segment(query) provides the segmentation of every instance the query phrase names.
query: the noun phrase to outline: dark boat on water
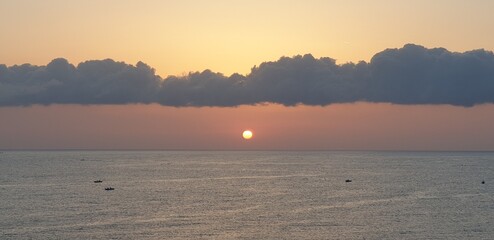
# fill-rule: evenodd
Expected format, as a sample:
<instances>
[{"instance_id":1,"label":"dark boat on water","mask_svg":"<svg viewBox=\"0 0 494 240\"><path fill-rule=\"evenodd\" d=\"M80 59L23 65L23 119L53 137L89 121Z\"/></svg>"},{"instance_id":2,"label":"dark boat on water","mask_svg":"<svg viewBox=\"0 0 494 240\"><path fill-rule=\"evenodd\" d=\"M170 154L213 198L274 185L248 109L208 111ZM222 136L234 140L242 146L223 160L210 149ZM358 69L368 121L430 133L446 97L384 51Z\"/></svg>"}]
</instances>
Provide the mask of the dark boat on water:
<instances>
[{"instance_id":1,"label":"dark boat on water","mask_svg":"<svg viewBox=\"0 0 494 240\"><path fill-rule=\"evenodd\" d=\"M111 191L115 189L112 187L106 187L105 190L107 191Z\"/></svg>"},{"instance_id":2,"label":"dark boat on water","mask_svg":"<svg viewBox=\"0 0 494 240\"><path fill-rule=\"evenodd\" d=\"M102 180L95 180L94 183L102 183Z\"/></svg>"}]
</instances>

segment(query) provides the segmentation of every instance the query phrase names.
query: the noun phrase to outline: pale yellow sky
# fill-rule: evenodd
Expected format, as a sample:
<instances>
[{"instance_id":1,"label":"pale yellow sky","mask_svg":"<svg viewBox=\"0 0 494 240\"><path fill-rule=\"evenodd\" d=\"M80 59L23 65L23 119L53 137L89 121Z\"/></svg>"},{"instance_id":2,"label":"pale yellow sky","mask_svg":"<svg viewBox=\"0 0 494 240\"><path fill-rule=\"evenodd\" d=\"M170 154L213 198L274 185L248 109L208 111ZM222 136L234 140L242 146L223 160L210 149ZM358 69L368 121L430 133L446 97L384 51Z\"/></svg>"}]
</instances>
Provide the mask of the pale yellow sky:
<instances>
[{"instance_id":1,"label":"pale yellow sky","mask_svg":"<svg viewBox=\"0 0 494 240\"><path fill-rule=\"evenodd\" d=\"M282 56L310 53L317 57L332 57L343 63L349 61L369 60L374 54L387 48L398 48L409 42L431 47L444 47L452 51L462 51L480 48L494 50L494 32L490 30L494 24L492 13L494 1L485 0L471 1L446 0L428 1L393 1L389 0L365 1L286 1L270 0L245 1L227 0L205 1L179 0L175 1L155 0L138 1L122 0L94 1L36 0L0 1L0 27L2 34L0 41L1 63L9 65L25 63L44 65L54 58L63 57L76 64L84 60L109 58L134 64L140 60L154 67L160 75L165 76L209 69L229 75L234 72L248 73L253 66L265 61L275 60Z\"/></svg>"}]
</instances>

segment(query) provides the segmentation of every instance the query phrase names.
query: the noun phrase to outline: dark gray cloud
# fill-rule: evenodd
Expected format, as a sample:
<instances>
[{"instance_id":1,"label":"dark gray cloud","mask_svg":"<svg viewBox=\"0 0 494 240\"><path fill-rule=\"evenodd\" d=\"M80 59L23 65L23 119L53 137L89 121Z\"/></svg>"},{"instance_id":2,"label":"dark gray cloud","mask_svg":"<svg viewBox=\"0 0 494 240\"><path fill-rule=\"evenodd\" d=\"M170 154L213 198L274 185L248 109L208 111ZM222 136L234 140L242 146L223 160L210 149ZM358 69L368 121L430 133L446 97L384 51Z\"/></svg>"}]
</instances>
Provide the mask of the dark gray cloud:
<instances>
[{"instance_id":1,"label":"dark gray cloud","mask_svg":"<svg viewBox=\"0 0 494 240\"><path fill-rule=\"evenodd\" d=\"M443 48L427 49L423 47L409 44L400 49L389 49L375 55L369 64L369 71L370 77L368 81L369 86L366 100L377 102L389 102L399 104L447 104L465 106L494 102L494 56L492 52L483 50L476 50L463 53L452 53Z\"/></svg>"},{"instance_id":2,"label":"dark gray cloud","mask_svg":"<svg viewBox=\"0 0 494 240\"><path fill-rule=\"evenodd\" d=\"M154 73L153 69L141 62L134 66L108 59L99 61L89 61L81 63L76 67L69 63L64 59L55 59L46 66L35 66L28 64L9 67L0 64L0 105L9 106L40 104L65 104L69 103L78 104L115 104L138 103L151 103L155 101L162 79Z\"/></svg>"},{"instance_id":3,"label":"dark gray cloud","mask_svg":"<svg viewBox=\"0 0 494 240\"><path fill-rule=\"evenodd\" d=\"M291 106L300 104L311 105L323 105L361 101L401 104L446 104L464 106L494 102L494 55L491 51L479 50L457 53L441 48L428 49L417 45L409 44L399 49L388 49L376 54L369 63L363 62L338 65L330 58L317 59L310 55L287 57L283 57L274 62L265 62L256 67L246 76L235 74L228 76L208 70L201 72L194 72L184 76L171 76L163 78L155 74L155 70L142 62L132 65L110 59L84 62L75 67L64 59L55 59L46 66L35 66L28 64L10 66L0 65L0 106L25 106L35 104L102 104L157 103L170 106L236 106L246 104L275 103Z\"/></svg>"}]
</instances>

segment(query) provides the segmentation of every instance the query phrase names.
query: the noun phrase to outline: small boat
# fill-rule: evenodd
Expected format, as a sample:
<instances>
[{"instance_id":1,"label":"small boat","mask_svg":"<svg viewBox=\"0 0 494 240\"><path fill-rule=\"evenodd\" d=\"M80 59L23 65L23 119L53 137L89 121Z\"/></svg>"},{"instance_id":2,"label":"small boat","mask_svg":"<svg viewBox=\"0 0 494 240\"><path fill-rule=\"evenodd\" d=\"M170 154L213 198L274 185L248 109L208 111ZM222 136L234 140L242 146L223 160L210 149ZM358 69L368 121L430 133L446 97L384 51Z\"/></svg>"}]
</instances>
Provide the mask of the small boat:
<instances>
[{"instance_id":1,"label":"small boat","mask_svg":"<svg viewBox=\"0 0 494 240\"><path fill-rule=\"evenodd\" d=\"M480 183L485 184L485 181L484 180Z\"/></svg>"},{"instance_id":2,"label":"small boat","mask_svg":"<svg viewBox=\"0 0 494 240\"><path fill-rule=\"evenodd\" d=\"M112 187L106 187L105 190L107 191L111 191L115 189Z\"/></svg>"},{"instance_id":3,"label":"small boat","mask_svg":"<svg viewBox=\"0 0 494 240\"><path fill-rule=\"evenodd\" d=\"M345 180L346 183L352 182L352 180L350 179Z\"/></svg>"},{"instance_id":4,"label":"small boat","mask_svg":"<svg viewBox=\"0 0 494 240\"><path fill-rule=\"evenodd\" d=\"M94 183L102 183L102 180L95 180Z\"/></svg>"}]
</instances>

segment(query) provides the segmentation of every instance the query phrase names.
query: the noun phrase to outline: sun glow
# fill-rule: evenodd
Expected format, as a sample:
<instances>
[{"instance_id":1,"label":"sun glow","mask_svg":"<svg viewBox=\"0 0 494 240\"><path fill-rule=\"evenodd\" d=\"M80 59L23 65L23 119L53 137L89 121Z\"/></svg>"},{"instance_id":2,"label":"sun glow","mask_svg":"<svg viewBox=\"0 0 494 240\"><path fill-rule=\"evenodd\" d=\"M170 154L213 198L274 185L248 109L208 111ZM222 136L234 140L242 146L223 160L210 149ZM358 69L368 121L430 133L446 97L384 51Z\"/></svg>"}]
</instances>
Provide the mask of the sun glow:
<instances>
[{"instance_id":1,"label":"sun glow","mask_svg":"<svg viewBox=\"0 0 494 240\"><path fill-rule=\"evenodd\" d=\"M248 130L245 130L242 135L244 139L248 140L252 138L253 136L253 135L252 131Z\"/></svg>"}]
</instances>

